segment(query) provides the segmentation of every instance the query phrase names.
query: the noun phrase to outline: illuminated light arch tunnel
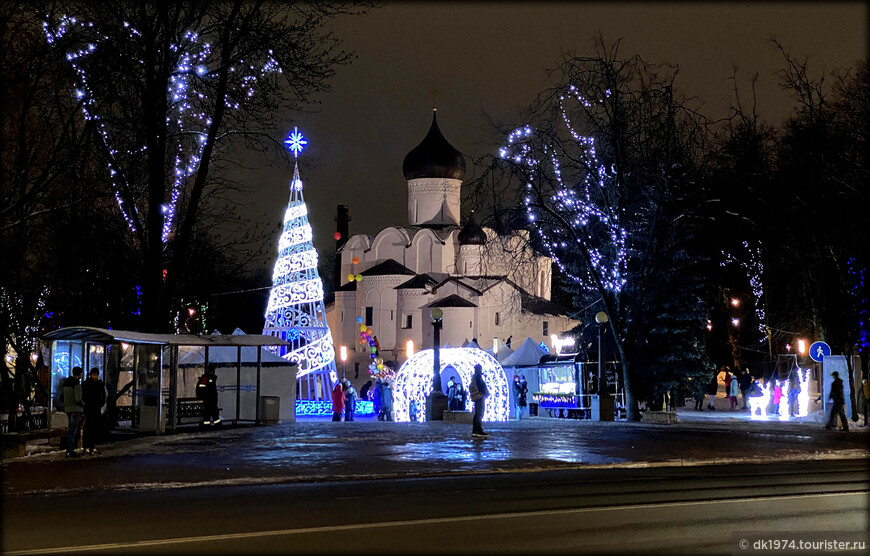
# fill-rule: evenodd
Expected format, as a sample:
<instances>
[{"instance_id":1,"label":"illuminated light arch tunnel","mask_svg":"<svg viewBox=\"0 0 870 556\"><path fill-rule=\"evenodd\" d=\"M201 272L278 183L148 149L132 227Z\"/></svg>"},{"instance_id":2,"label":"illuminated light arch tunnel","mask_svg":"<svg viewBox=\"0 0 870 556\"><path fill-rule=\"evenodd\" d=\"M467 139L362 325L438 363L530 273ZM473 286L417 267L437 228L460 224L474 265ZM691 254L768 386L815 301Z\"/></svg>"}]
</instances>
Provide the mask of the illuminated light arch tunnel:
<instances>
[{"instance_id":1,"label":"illuminated light arch tunnel","mask_svg":"<svg viewBox=\"0 0 870 556\"><path fill-rule=\"evenodd\" d=\"M468 396L468 389L476 364L481 364L483 378L489 392L486 403L483 421L507 421L509 416L509 398L508 383L504 370L493 356L478 348L440 348L440 374L449 366L456 370ZM426 396L432 391L434 356L434 350L428 349L416 353L399 368L394 381L393 401L395 421L410 422L409 407L411 400L416 401L418 420L424 421ZM473 411L473 404L469 399L465 407Z\"/></svg>"}]
</instances>

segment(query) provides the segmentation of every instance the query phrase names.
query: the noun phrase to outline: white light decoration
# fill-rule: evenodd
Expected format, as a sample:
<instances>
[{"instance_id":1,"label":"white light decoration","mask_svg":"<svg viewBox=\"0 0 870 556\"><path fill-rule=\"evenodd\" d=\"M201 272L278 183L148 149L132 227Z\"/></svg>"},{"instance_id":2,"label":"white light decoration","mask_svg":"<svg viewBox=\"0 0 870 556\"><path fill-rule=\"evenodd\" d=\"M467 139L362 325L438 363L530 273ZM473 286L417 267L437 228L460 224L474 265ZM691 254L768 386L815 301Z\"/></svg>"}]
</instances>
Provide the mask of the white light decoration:
<instances>
[{"instance_id":1,"label":"white light decoration","mask_svg":"<svg viewBox=\"0 0 870 556\"><path fill-rule=\"evenodd\" d=\"M770 384L769 383L761 387L762 396L757 396L749 397L750 414L751 420L762 420L766 419L766 410L770 402L771 397Z\"/></svg>"},{"instance_id":2,"label":"white light decoration","mask_svg":"<svg viewBox=\"0 0 870 556\"><path fill-rule=\"evenodd\" d=\"M766 315L762 301L764 290L763 278L764 268L760 243L755 247L751 247L748 241L744 241L742 245L746 253L745 257L738 258L727 252L722 251L723 259L719 266L725 266L730 263L738 264L746 272L753 295L753 300L759 328L759 332L765 333L765 324ZM734 301L733 299L732 303L735 307Z\"/></svg>"},{"instance_id":3,"label":"white light decoration","mask_svg":"<svg viewBox=\"0 0 870 556\"><path fill-rule=\"evenodd\" d=\"M625 284L627 230L620 224L624 215L612 198L617 187L615 167L607 168L597 160L594 137L579 135L568 115L566 104L572 101L587 107L592 104L582 97L572 84L558 99L565 130L570 134L581 152L568 155L585 168L581 175L563 179L560 157L563 148L548 141L549 133L535 134L529 126L518 128L508 135L507 145L499 150L499 156L522 168L527 177L524 201L530 223L534 223L537 232L547 252L563 273L590 292L598 292L598 283L607 291L619 292ZM588 265L584 268L568 268L566 264L577 259L578 246L580 251L588 254ZM570 227L574 234L566 233L565 227Z\"/></svg>"},{"instance_id":4,"label":"white light decoration","mask_svg":"<svg viewBox=\"0 0 870 556\"><path fill-rule=\"evenodd\" d=\"M750 397L748 401L750 408L750 415L753 420L767 420L766 410L771 400L773 387L778 384L781 390L781 397L778 404L778 420L787 421L791 419L789 397L790 381L786 379L781 381L773 380L761 388L762 396ZM809 392L810 370L797 368L796 372L800 386L800 390L797 397L797 413L794 417L807 417L809 409Z\"/></svg>"},{"instance_id":5,"label":"white light decoration","mask_svg":"<svg viewBox=\"0 0 870 556\"><path fill-rule=\"evenodd\" d=\"M239 109L254 93L254 85L267 74L283 72L269 49L257 62L238 60L239 72L232 71L235 75L223 99L210 99L206 93L209 83L214 80L221 62L209 43L193 31L187 31L168 47L177 65L170 69L166 118L168 144L167 153L174 158L167 201L160 203L163 220L161 238L164 243L168 241L177 224L175 216L190 178L199 168L203 152L211 131L212 121L209 115L220 101L229 109ZM88 77L90 59L95 51L114 57L145 48L141 34L127 22L123 22L123 29L98 28L94 23L63 15L56 19L43 21L43 28L48 44L67 49L66 58L76 74L75 97L79 100L85 119L93 121L108 155L108 171L118 205L129 228L135 232L141 227L138 209L128 194L136 186L124 172L123 167L142 163L136 157L147 151L145 146L120 150L113 139L129 135L121 130L111 129L112 118L103 118L97 95ZM117 47L121 41L127 41L123 48Z\"/></svg>"},{"instance_id":6,"label":"white light decoration","mask_svg":"<svg viewBox=\"0 0 870 556\"><path fill-rule=\"evenodd\" d=\"M483 378L489 392L482 421L507 421L509 417L509 398L508 383L504 370L493 356L480 349L474 348L445 348L440 350L439 355L442 373L448 366L454 368L467 393L476 363L481 365ZM410 422L409 405L411 400L416 401L418 408L425 407L426 398L432 389L434 358L434 350L428 349L417 352L400 367L395 377L393 396L395 421ZM418 412L418 420L425 420L424 412ZM473 404L469 401L469 409L473 411Z\"/></svg>"},{"instance_id":7,"label":"white light decoration","mask_svg":"<svg viewBox=\"0 0 870 556\"><path fill-rule=\"evenodd\" d=\"M278 254L273 271L273 283L267 307L263 334L275 336L291 342L291 346L279 346L275 350L281 357L298 364L297 379L312 373L319 373L324 384L334 384L337 379L335 364L335 350L331 333L324 320L323 285L317 270L318 257L312 243L313 235L308 219L308 211L303 198L302 186L297 163L290 186L290 197L284 217L283 231L278 243ZM308 142L295 127L286 143L296 157Z\"/></svg>"}]
</instances>

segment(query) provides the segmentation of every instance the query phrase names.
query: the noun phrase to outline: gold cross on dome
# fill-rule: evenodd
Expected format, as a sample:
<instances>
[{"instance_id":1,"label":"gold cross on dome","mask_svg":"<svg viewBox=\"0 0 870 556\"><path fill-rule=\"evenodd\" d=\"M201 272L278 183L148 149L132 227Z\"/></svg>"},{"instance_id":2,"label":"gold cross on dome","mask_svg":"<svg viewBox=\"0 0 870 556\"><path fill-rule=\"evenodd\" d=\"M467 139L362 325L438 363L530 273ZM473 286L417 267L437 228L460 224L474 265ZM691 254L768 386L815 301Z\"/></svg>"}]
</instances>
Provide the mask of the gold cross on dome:
<instances>
[{"instance_id":1,"label":"gold cross on dome","mask_svg":"<svg viewBox=\"0 0 870 556\"><path fill-rule=\"evenodd\" d=\"M440 94L440 89L438 88L437 83L433 84L433 88L430 91L430 96L432 101L433 109L433 110L437 110L437 99L439 92Z\"/></svg>"}]
</instances>

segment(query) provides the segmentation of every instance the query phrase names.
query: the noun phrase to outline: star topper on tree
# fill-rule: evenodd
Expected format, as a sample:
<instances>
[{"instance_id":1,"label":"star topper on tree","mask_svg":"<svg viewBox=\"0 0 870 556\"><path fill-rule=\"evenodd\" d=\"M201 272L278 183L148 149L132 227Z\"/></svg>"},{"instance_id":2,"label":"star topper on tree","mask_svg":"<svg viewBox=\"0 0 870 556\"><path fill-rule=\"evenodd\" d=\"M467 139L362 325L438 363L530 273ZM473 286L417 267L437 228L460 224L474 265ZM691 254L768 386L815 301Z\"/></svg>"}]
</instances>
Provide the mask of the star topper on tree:
<instances>
[{"instance_id":1,"label":"star topper on tree","mask_svg":"<svg viewBox=\"0 0 870 556\"><path fill-rule=\"evenodd\" d=\"M294 157L298 158L298 156L304 149L308 142L296 126L294 129L287 137L284 141L288 148L294 155Z\"/></svg>"}]
</instances>

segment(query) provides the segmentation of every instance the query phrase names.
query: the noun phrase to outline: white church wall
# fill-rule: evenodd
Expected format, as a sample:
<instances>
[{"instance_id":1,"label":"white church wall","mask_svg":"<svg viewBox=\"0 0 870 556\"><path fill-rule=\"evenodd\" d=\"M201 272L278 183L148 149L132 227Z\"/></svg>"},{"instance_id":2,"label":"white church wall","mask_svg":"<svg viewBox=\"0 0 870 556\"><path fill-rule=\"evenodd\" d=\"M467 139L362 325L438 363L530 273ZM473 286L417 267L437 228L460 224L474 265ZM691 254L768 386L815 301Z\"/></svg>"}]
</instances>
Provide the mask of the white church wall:
<instances>
[{"instance_id":1,"label":"white church wall","mask_svg":"<svg viewBox=\"0 0 870 556\"><path fill-rule=\"evenodd\" d=\"M411 225L449 225L458 226L460 211L460 200L461 180L446 178L416 178L408 181L409 201L408 206L409 210L408 219Z\"/></svg>"},{"instance_id":2,"label":"white church wall","mask_svg":"<svg viewBox=\"0 0 870 556\"><path fill-rule=\"evenodd\" d=\"M351 273L355 275L372 266L371 261L366 262L366 251L370 248L372 237L362 234L358 234L350 237L349 239L341 249L340 270L341 283L347 282L347 275ZM354 257L358 258L360 262L354 265L353 262Z\"/></svg>"},{"instance_id":3,"label":"white church wall","mask_svg":"<svg viewBox=\"0 0 870 556\"><path fill-rule=\"evenodd\" d=\"M430 326L428 310L423 307L432 301L433 297L420 290L398 290L397 309L398 317L396 323L396 331L397 345L400 351L404 352L407 341L413 340L416 351L423 348L423 327ZM410 317L410 326L406 327L408 317Z\"/></svg>"},{"instance_id":4,"label":"white church wall","mask_svg":"<svg viewBox=\"0 0 870 556\"><path fill-rule=\"evenodd\" d=\"M392 259L407 267L409 262L406 259L406 247L410 242L406 230L395 227L388 227L379 232L372 243L371 249L366 258L366 262L370 263L366 268L373 266L388 259Z\"/></svg>"},{"instance_id":5,"label":"white church wall","mask_svg":"<svg viewBox=\"0 0 870 556\"><path fill-rule=\"evenodd\" d=\"M396 287L409 278L408 276L367 276L358 284L358 294L361 301L360 314L364 317L366 313L366 307L372 307L372 324L373 332L378 338L378 342L381 350L392 350L396 343L397 293Z\"/></svg>"},{"instance_id":6,"label":"white church wall","mask_svg":"<svg viewBox=\"0 0 870 556\"><path fill-rule=\"evenodd\" d=\"M475 325L477 307L446 307L442 308L443 314L441 334L441 344L448 343L455 347L459 347L465 342L477 337L477 331ZM429 316L429 309L426 309L423 317L425 322L422 329L422 349L428 349L433 347L434 339L434 327Z\"/></svg>"}]
</instances>

